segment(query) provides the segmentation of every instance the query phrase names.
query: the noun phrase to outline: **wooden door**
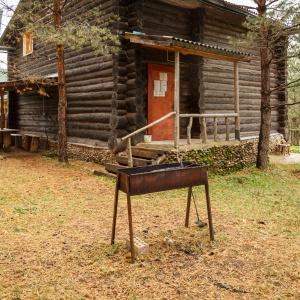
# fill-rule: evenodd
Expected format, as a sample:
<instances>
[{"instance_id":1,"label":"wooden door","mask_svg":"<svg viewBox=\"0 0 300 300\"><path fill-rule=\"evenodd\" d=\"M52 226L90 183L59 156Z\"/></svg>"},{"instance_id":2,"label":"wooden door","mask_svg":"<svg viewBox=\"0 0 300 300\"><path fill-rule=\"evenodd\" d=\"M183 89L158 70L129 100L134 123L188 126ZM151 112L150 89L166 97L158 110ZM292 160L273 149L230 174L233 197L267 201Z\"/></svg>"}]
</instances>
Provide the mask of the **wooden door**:
<instances>
[{"instance_id":1,"label":"wooden door","mask_svg":"<svg viewBox=\"0 0 300 300\"><path fill-rule=\"evenodd\" d=\"M148 124L153 122L162 117L170 112L174 111L174 67L170 66L150 64L148 66ZM169 140L173 140L174 136L174 117L171 117L156 125L148 130L148 134L152 136L152 140L156 141Z\"/></svg>"}]
</instances>

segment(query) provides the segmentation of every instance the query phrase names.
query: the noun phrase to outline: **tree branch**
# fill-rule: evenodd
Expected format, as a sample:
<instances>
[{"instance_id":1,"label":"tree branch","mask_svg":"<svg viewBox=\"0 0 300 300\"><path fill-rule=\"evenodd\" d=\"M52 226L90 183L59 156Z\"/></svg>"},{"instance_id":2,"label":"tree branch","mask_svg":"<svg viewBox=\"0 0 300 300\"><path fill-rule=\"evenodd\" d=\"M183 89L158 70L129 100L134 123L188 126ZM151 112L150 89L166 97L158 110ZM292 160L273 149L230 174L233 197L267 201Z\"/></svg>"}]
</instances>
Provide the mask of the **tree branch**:
<instances>
[{"instance_id":1,"label":"tree branch","mask_svg":"<svg viewBox=\"0 0 300 300\"><path fill-rule=\"evenodd\" d=\"M297 79L292 81L286 84L277 86L276 88L272 89L271 89L270 93L272 93L276 91L285 89L288 88L294 87L298 86L293 84L299 83L299 87L300 85L300 78Z\"/></svg>"},{"instance_id":2,"label":"tree branch","mask_svg":"<svg viewBox=\"0 0 300 300\"><path fill-rule=\"evenodd\" d=\"M274 106L272 106L272 108L276 108L284 106L289 106L300 105L300 101L298 102L290 103L278 104Z\"/></svg>"}]
</instances>

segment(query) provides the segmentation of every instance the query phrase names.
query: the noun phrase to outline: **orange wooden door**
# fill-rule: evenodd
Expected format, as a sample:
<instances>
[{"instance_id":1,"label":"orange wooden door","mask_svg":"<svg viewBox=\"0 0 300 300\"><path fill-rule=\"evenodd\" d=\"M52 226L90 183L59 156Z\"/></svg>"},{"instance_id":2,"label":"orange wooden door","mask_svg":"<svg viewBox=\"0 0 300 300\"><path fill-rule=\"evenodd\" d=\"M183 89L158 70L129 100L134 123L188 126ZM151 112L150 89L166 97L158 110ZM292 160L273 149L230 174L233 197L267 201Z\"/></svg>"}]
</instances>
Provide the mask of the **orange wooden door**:
<instances>
[{"instance_id":1,"label":"orange wooden door","mask_svg":"<svg viewBox=\"0 0 300 300\"><path fill-rule=\"evenodd\" d=\"M150 64L148 66L148 124L153 122L162 117L170 112L174 111L174 67L162 65ZM172 140L174 136L174 117L171 117L156 125L148 130L148 134L152 136L152 140L156 141L167 140Z\"/></svg>"}]
</instances>

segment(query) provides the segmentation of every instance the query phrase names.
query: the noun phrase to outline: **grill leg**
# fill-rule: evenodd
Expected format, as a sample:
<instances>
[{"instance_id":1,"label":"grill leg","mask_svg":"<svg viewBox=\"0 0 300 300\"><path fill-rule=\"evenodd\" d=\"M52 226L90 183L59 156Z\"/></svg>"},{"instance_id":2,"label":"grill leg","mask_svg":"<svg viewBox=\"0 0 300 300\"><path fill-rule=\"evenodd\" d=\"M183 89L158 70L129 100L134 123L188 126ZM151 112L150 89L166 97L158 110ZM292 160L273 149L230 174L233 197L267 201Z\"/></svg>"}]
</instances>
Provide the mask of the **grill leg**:
<instances>
[{"instance_id":1,"label":"grill leg","mask_svg":"<svg viewBox=\"0 0 300 300\"><path fill-rule=\"evenodd\" d=\"M214 241L214 234L212 218L211 205L209 191L209 187L207 183L206 182L205 187L206 197L207 209L209 225L210 240L213 241Z\"/></svg>"},{"instance_id":2,"label":"grill leg","mask_svg":"<svg viewBox=\"0 0 300 300\"><path fill-rule=\"evenodd\" d=\"M118 175L116 183L115 193L114 206L113 222L112 229L111 243L112 245L116 242L115 241L116 226L117 218L118 203L119 195L119 191L120 179L119 175Z\"/></svg>"},{"instance_id":3,"label":"grill leg","mask_svg":"<svg viewBox=\"0 0 300 300\"><path fill-rule=\"evenodd\" d=\"M132 214L131 203L131 199L129 195L127 195L127 205L128 211L129 229L130 241L131 259L132 263L134 263L135 259L134 239L133 232Z\"/></svg>"},{"instance_id":4,"label":"grill leg","mask_svg":"<svg viewBox=\"0 0 300 300\"><path fill-rule=\"evenodd\" d=\"M188 229L189 225L190 209L191 204L192 188L191 186L188 191L187 205L186 212L185 227L187 227Z\"/></svg>"}]
</instances>

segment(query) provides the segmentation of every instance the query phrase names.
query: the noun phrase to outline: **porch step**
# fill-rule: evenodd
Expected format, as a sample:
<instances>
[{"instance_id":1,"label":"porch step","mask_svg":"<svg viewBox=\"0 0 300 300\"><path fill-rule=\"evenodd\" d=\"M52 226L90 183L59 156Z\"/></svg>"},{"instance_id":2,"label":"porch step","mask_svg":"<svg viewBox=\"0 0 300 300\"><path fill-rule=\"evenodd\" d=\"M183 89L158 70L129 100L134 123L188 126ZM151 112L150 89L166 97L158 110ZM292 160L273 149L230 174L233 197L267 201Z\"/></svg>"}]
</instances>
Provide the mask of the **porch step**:
<instances>
[{"instance_id":1,"label":"porch step","mask_svg":"<svg viewBox=\"0 0 300 300\"><path fill-rule=\"evenodd\" d=\"M145 166L150 165L152 164L152 160L143 158L141 158L133 156L133 166L136 167L141 167ZM121 165L128 166L128 156L126 155L118 155L116 158L117 162Z\"/></svg>"},{"instance_id":2,"label":"porch step","mask_svg":"<svg viewBox=\"0 0 300 300\"><path fill-rule=\"evenodd\" d=\"M133 166L136 167L143 167L149 165L153 165L163 163L166 157L166 151L154 149L143 147L138 146L134 146L133 148L132 146L133 162ZM106 163L105 168L108 172L116 174L118 169L128 167L128 158L127 154L123 153L124 154L119 154L116 158L117 164L107 164Z\"/></svg>"},{"instance_id":3,"label":"porch step","mask_svg":"<svg viewBox=\"0 0 300 300\"><path fill-rule=\"evenodd\" d=\"M166 153L165 152L165 151L148 148L136 146L135 146L133 147L132 148L132 153L134 157L136 157L148 159L154 159L154 160L158 159L158 157Z\"/></svg>"}]
</instances>

